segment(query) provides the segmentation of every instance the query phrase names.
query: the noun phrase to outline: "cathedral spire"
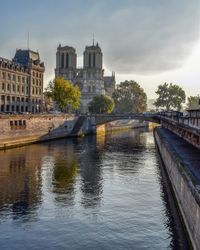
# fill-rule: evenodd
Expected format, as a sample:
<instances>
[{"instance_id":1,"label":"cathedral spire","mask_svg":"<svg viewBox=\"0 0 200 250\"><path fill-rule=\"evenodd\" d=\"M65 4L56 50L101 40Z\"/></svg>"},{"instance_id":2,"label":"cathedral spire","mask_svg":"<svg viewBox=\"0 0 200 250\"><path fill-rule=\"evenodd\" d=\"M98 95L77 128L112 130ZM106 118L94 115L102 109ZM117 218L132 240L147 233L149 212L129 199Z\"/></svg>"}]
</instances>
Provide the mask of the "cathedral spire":
<instances>
[{"instance_id":1,"label":"cathedral spire","mask_svg":"<svg viewBox=\"0 0 200 250\"><path fill-rule=\"evenodd\" d=\"M94 32L93 35L93 47L94 45L94 39L95 41L94 36Z\"/></svg>"}]
</instances>

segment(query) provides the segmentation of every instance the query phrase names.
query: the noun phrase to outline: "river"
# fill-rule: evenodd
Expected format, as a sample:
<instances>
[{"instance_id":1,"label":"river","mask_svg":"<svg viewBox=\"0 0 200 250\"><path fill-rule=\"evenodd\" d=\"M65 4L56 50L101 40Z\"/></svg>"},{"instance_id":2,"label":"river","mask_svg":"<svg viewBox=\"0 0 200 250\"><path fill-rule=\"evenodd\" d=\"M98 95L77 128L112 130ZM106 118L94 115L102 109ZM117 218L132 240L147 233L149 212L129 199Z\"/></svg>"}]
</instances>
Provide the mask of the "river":
<instances>
[{"instance_id":1,"label":"river","mask_svg":"<svg viewBox=\"0 0 200 250\"><path fill-rule=\"evenodd\" d=\"M65 139L22 147L0 152L0 249L18 250L33 249L98 249L154 249L188 249L188 244L173 201L172 196L159 159L152 132L138 129L102 135L71 139Z\"/></svg>"}]
</instances>

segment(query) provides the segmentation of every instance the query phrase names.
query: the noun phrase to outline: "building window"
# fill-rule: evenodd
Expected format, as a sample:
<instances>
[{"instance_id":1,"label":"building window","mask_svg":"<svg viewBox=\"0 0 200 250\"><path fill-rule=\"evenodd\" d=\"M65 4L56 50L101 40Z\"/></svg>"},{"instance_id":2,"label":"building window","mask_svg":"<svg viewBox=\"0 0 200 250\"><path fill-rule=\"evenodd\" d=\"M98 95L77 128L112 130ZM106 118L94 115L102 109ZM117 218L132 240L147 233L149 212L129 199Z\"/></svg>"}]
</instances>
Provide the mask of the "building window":
<instances>
[{"instance_id":1,"label":"building window","mask_svg":"<svg viewBox=\"0 0 200 250\"><path fill-rule=\"evenodd\" d=\"M11 130L19 130L26 129L26 120L11 120L10 122L10 126Z\"/></svg>"},{"instance_id":2,"label":"building window","mask_svg":"<svg viewBox=\"0 0 200 250\"><path fill-rule=\"evenodd\" d=\"M10 84L7 84L7 91L10 91Z\"/></svg>"},{"instance_id":3,"label":"building window","mask_svg":"<svg viewBox=\"0 0 200 250\"><path fill-rule=\"evenodd\" d=\"M64 68L64 53L62 53L61 56L61 68Z\"/></svg>"},{"instance_id":4,"label":"building window","mask_svg":"<svg viewBox=\"0 0 200 250\"><path fill-rule=\"evenodd\" d=\"M6 79L6 75L4 71L2 75L4 80Z\"/></svg>"},{"instance_id":5,"label":"building window","mask_svg":"<svg viewBox=\"0 0 200 250\"><path fill-rule=\"evenodd\" d=\"M13 75L13 81L16 81L16 75Z\"/></svg>"},{"instance_id":6,"label":"building window","mask_svg":"<svg viewBox=\"0 0 200 250\"><path fill-rule=\"evenodd\" d=\"M89 68L91 68L91 53L89 53Z\"/></svg>"},{"instance_id":7,"label":"building window","mask_svg":"<svg viewBox=\"0 0 200 250\"><path fill-rule=\"evenodd\" d=\"M15 84L13 84L13 92L17 91L16 90Z\"/></svg>"},{"instance_id":8,"label":"building window","mask_svg":"<svg viewBox=\"0 0 200 250\"><path fill-rule=\"evenodd\" d=\"M67 53L66 56L66 68L69 68L69 53Z\"/></svg>"},{"instance_id":9,"label":"building window","mask_svg":"<svg viewBox=\"0 0 200 250\"><path fill-rule=\"evenodd\" d=\"M96 63L96 55L94 51L93 56L93 66L95 69Z\"/></svg>"},{"instance_id":10,"label":"building window","mask_svg":"<svg viewBox=\"0 0 200 250\"><path fill-rule=\"evenodd\" d=\"M2 83L2 90L5 90L5 83Z\"/></svg>"}]
</instances>

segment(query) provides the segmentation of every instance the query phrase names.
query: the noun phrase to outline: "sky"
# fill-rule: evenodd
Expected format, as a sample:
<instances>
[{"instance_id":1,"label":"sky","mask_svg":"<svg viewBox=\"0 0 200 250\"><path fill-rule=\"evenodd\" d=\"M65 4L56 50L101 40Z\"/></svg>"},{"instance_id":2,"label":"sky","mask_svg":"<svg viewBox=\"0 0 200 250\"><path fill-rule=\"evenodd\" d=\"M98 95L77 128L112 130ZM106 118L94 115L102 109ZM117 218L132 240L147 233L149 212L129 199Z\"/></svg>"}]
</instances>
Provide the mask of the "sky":
<instances>
[{"instance_id":1,"label":"sky","mask_svg":"<svg viewBox=\"0 0 200 250\"><path fill-rule=\"evenodd\" d=\"M1 25L0 26L0 57L4 57L10 59L14 57L16 49L26 49L28 33L29 31L29 46L31 50L39 51L41 59L45 64L46 69L45 74L45 85L54 78L54 73L56 58L56 49L59 44L72 46L76 48L79 66L82 66L82 55L86 45L91 45L94 33L95 42L98 42L102 50L104 57L104 64L105 74L108 75L115 70L117 83L127 80L136 80L145 91L149 99L156 98L155 92L158 85L168 81L180 85L185 91L187 96L200 94L200 0L98 0L33 0L0 0Z\"/></svg>"}]
</instances>

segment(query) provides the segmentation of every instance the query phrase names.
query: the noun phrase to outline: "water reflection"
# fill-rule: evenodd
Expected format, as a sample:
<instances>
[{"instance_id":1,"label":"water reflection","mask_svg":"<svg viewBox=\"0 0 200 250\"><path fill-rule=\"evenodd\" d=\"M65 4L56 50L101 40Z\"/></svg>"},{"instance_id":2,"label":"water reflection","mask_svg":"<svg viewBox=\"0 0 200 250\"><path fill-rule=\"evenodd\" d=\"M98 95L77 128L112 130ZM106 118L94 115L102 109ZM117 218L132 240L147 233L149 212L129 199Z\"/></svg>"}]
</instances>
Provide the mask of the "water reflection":
<instances>
[{"instance_id":1,"label":"water reflection","mask_svg":"<svg viewBox=\"0 0 200 250\"><path fill-rule=\"evenodd\" d=\"M64 249L70 245L69 249L134 249L133 245L138 249L184 249L184 233L181 239L181 233L174 225L181 222L176 214L174 220L166 189L161 175L159 171L153 136L144 130L132 130L96 136L90 136L79 139L71 139L55 141L9 150L5 152L0 151L0 240L1 249L25 249L32 243L36 249L52 248L57 249ZM29 230L24 230L23 225L29 225ZM1 244L6 239L5 248ZM39 241L34 240L39 237Z\"/></svg>"},{"instance_id":2,"label":"water reflection","mask_svg":"<svg viewBox=\"0 0 200 250\"><path fill-rule=\"evenodd\" d=\"M5 152L1 151L0 154L1 163L0 168L0 213L6 209L10 210L9 211L9 215L15 220L19 219L24 220L33 219L34 215L35 217L37 208L41 201L41 174L40 170L41 160L39 157L34 158L37 148L35 152L34 147L32 153L26 148L21 148L13 150L9 150ZM43 151L41 154L45 153Z\"/></svg>"},{"instance_id":3,"label":"water reflection","mask_svg":"<svg viewBox=\"0 0 200 250\"><path fill-rule=\"evenodd\" d=\"M82 198L81 203L85 208L99 206L102 198L103 192L103 184L102 167L101 152L97 149L96 144L96 137L85 137L83 143L84 145L88 145L87 150L83 151L83 153L81 154L79 159L80 163L80 168L81 184Z\"/></svg>"},{"instance_id":4,"label":"water reflection","mask_svg":"<svg viewBox=\"0 0 200 250\"><path fill-rule=\"evenodd\" d=\"M62 202L66 205L71 205L75 204L73 203L75 195L74 188L75 178L76 178L79 166L77 161L72 155L68 157L64 157L63 159L57 158L55 160L53 171L53 178L52 182L53 186L53 191L56 195L55 199L57 203L58 202Z\"/></svg>"}]
</instances>

